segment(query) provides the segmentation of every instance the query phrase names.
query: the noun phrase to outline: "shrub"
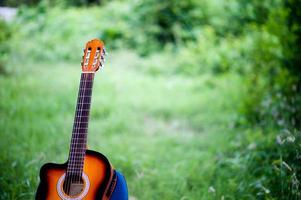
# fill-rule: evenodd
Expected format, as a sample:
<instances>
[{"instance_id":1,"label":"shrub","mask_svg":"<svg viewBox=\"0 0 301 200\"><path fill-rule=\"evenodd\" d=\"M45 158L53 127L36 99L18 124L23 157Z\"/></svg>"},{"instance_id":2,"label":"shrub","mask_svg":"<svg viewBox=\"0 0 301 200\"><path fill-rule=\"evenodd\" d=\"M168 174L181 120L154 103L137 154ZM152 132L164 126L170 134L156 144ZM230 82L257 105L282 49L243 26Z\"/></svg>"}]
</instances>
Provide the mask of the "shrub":
<instances>
[{"instance_id":1,"label":"shrub","mask_svg":"<svg viewBox=\"0 0 301 200\"><path fill-rule=\"evenodd\" d=\"M11 32L10 28L6 22L0 19L0 74L1 74L5 73L5 66L7 62L10 50L9 43L10 38L11 36Z\"/></svg>"}]
</instances>

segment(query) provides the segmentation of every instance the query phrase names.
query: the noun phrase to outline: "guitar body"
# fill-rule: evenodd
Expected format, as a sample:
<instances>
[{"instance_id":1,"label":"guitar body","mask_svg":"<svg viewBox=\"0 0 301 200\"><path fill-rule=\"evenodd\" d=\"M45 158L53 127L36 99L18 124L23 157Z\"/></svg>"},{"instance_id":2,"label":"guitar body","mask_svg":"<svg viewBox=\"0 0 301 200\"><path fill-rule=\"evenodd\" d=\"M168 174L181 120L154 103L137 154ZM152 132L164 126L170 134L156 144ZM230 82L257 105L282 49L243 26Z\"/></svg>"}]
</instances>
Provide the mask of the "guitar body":
<instances>
[{"instance_id":1,"label":"guitar body","mask_svg":"<svg viewBox=\"0 0 301 200\"><path fill-rule=\"evenodd\" d=\"M84 186L83 190L88 190L87 194L81 199L86 200L104 199L109 199L109 196L104 195L107 193L110 194L109 188L111 183L113 179L114 172L109 162L106 157L99 153L91 150L87 150L84 161L84 169L83 171L89 179L84 180ZM47 163L41 168L40 173L40 179L41 181L36 194L36 200L59 200L64 199L64 196L69 200L77 199L82 193L74 197L66 195L63 189L63 182L59 183L60 178L64 176L67 167L67 163L61 164ZM63 197L63 199L59 194L60 192Z\"/></svg>"}]
</instances>

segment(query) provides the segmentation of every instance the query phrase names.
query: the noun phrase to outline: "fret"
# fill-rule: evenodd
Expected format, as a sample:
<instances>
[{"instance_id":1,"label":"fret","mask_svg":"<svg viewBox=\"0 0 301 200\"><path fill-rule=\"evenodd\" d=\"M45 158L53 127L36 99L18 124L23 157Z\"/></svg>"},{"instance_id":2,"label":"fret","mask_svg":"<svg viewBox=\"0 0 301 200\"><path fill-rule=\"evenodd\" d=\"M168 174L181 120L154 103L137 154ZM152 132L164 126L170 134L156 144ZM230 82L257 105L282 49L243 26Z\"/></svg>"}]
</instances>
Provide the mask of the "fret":
<instances>
[{"instance_id":1,"label":"fret","mask_svg":"<svg viewBox=\"0 0 301 200\"><path fill-rule=\"evenodd\" d=\"M74 136L74 138L82 138L86 136L87 134L87 128L85 129L74 129L72 132L72 133Z\"/></svg>"},{"instance_id":2,"label":"fret","mask_svg":"<svg viewBox=\"0 0 301 200\"><path fill-rule=\"evenodd\" d=\"M74 134L74 138L80 139L85 138L86 138L87 134L85 133L72 133Z\"/></svg>"},{"instance_id":3,"label":"fret","mask_svg":"<svg viewBox=\"0 0 301 200\"><path fill-rule=\"evenodd\" d=\"M82 119L88 120L89 118L89 116L75 116L75 119ZM87 119L85 119L85 118L86 118Z\"/></svg>"},{"instance_id":4,"label":"fret","mask_svg":"<svg viewBox=\"0 0 301 200\"><path fill-rule=\"evenodd\" d=\"M86 144L86 141L82 142L71 142L71 145L75 147L78 147L78 145ZM73 151L72 150L72 152L73 152Z\"/></svg>"},{"instance_id":5,"label":"fret","mask_svg":"<svg viewBox=\"0 0 301 200\"><path fill-rule=\"evenodd\" d=\"M71 156L69 159L69 165L75 164L75 160L83 160L84 156L84 154L80 154L83 156ZM76 162L79 163L79 162L80 161Z\"/></svg>"},{"instance_id":6,"label":"fret","mask_svg":"<svg viewBox=\"0 0 301 200\"><path fill-rule=\"evenodd\" d=\"M82 125L87 124L88 124L88 122L89 118L83 119L85 118L81 118L79 117L78 119L74 121L74 125L79 125L84 124Z\"/></svg>"},{"instance_id":7,"label":"fret","mask_svg":"<svg viewBox=\"0 0 301 200\"><path fill-rule=\"evenodd\" d=\"M89 116L75 116L75 118L74 123L78 123L80 121L78 120L88 121L89 120Z\"/></svg>"},{"instance_id":8,"label":"fret","mask_svg":"<svg viewBox=\"0 0 301 200\"><path fill-rule=\"evenodd\" d=\"M78 150L74 150L69 156L69 158L70 160L80 158L85 155L86 148L82 148L80 152L79 148Z\"/></svg>"},{"instance_id":9,"label":"fret","mask_svg":"<svg viewBox=\"0 0 301 200\"><path fill-rule=\"evenodd\" d=\"M69 153L71 153L76 152L74 153L79 152L81 152L79 151L84 152L86 151L86 146L85 145L87 141L84 142L80 143L72 143L71 141L70 146L72 146L73 147L72 152Z\"/></svg>"},{"instance_id":10,"label":"fret","mask_svg":"<svg viewBox=\"0 0 301 200\"><path fill-rule=\"evenodd\" d=\"M77 149L84 149L85 151L85 148L80 148L79 145L81 145L81 147L84 147L83 144L86 144L86 141L81 143L79 142L75 142L77 143L71 142L70 146L72 146L76 148ZM74 148L72 152L75 150Z\"/></svg>"},{"instance_id":11,"label":"fret","mask_svg":"<svg viewBox=\"0 0 301 200\"><path fill-rule=\"evenodd\" d=\"M81 159L79 160L78 158L83 158L84 156L84 155L81 157L74 157L70 158L68 164L71 166L78 166L78 164L85 162L80 160L83 160Z\"/></svg>"},{"instance_id":12,"label":"fret","mask_svg":"<svg viewBox=\"0 0 301 200\"><path fill-rule=\"evenodd\" d=\"M72 175L72 174L76 175L77 174L81 174L83 166L82 165L80 166L74 167L67 169L67 175Z\"/></svg>"},{"instance_id":13,"label":"fret","mask_svg":"<svg viewBox=\"0 0 301 200\"><path fill-rule=\"evenodd\" d=\"M90 92L93 90L93 85L87 84L86 85L84 81L82 85L82 86L86 86L84 88L80 88L82 92L84 90Z\"/></svg>"},{"instance_id":14,"label":"fret","mask_svg":"<svg viewBox=\"0 0 301 200\"><path fill-rule=\"evenodd\" d=\"M84 162L73 162L69 161L68 163L69 165L69 169L73 169L80 168L83 164L84 166Z\"/></svg>"},{"instance_id":15,"label":"fret","mask_svg":"<svg viewBox=\"0 0 301 200\"><path fill-rule=\"evenodd\" d=\"M79 150L74 150L72 155L79 154L79 153L84 154L86 150L87 149L83 149Z\"/></svg>"},{"instance_id":16,"label":"fret","mask_svg":"<svg viewBox=\"0 0 301 200\"><path fill-rule=\"evenodd\" d=\"M79 111L81 112L77 111L77 116L82 116L80 115L87 116L89 115L89 110L83 110Z\"/></svg>"},{"instance_id":17,"label":"fret","mask_svg":"<svg viewBox=\"0 0 301 200\"><path fill-rule=\"evenodd\" d=\"M80 157L78 156L84 155L84 154L86 150L86 148L77 149L79 148L76 149L78 150L73 150L69 157L71 158L69 159L76 157Z\"/></svg>"},{"instance_id":18,"label":"fret","mask_svg":"<svg viewBox=\"0 0 301 200\"><path fill-rule=\"evenodd\" d=\"M82 149L81 153L80 151L75 152L75 151L70 154L69 158L70 160L80 158L84 156L85 154L84 153L86 149Z\"/></svg>"},{"instance_id":19,"label":"fret","mask_svg":"<svg viewBox=\"0 0 301 200\"><path fill-rule=\"evenodd\" d=\"M75 164L77 165L73 164L75 165L69 164L69 171L72 170L73 171L77 170L81 170L82 166L83 168L84 163L80 163L82 164Z\"/></svg>"},{"instance_id":20,"label":"fret","mask_svg":"<svg viewBox=\"0 0 301 200\"><path fill-rule=\"evenodd\" d=\"M77 139L86 139L87 137L87 133L74 133L73 131L73 134L74 138L73 136L71 142L75 141Z\"/></svg>"},{"instance_id":21,"label":"fret","mask_svg":"<svg viewBox=\"0 0 301 200\"><path fill-rule=\"evenodd\" d=\"M75 118L74 123L87 122L88 122L89 118L90 117L81 118L83 117L77 116L79 117ZM85 112L86 112L86 111L85 110Z\"/></svg>"},{"instance_id":22,"label":"fret","mask_svg":"<svg viewBox=\"0 0 301 200\"><path fill-rule=\"evenodd\" d=\"M90 111L90 109L80 109L79 111L81 112L82 111Z\"/></svg>"},{"instance_id":23,"label":"fret","mask_svg":"<svg viewBox=\"0 0 301 200\"><path fill-rule=\"evenodd\" d=\"M90 108L90 101L89 103L85 102L86 103L79 103L77 106L77 111L83 108L86 109Z\"/></svg>"},{"instance_id":24,"label":"fret","mask_svg":"<svg viewBox=\"0 0 301 200\"><path fill-rule=\"evenodd\" d=\"M69 168L70 169L72 169L81 167L82 164L83 166L84 162L74 162L70 161L68 162Z\"/></svg>"},{"instance_id":25,"label":"fret","mask_svg":"<svg viewBox=\"0 0 301 200\"><path fill-rule=\"evenodd\" d=\"M74 133L74 139L82 139L86 138L87 134L85 133Z\"/></svg>"},{"instance_id":26,"label":"fret","mask_svg":"<svg viewBox=\"0 0 301 200\"><path fill-rule=\"evenodd\" d=\"M83 139L87 138L87 133L77 133L73 132L74 137L71 138L78 139Z\"/></svg>"},{"instance_id":27,"label":"fret","mask_svg":"<svg viewBox=\"0 0 301 200\"><path fill-rule=\"evenodd\" d=\"M78 105L90 105L90 102L80 102L78 103L76 104Z\"/></svg>"},{"instance_id":28,"label":"fret","mask_svg":"<svg viewBox=\"0 0 301 200\"><path fill-rule=\"evenodd\" d=\"M82 97L91 97L92 92L92 88L87 88L85 87L84 89L83 87L78 95L78 99Z\"/></svg>"},{"instance_id":29,"label":"fret","mask_svg":"<svg viewBox=\"0 0 301 200\"><path fill-rule=\"evenodd\" d=\"M75 138L70 141L73 142L74 142L82 140L86 140L87 139L87 135L85 134L81 135L73 135L75 136L72 138Z\"/></svg>"},{"instance_id":30,"label":"fret","mask_svg":"<svg viewBox=\"0 0 301 200\"><path fill-rule=\"evenodd\" d=\"M76 177L81 177L82 175L82 171L80 170L75 170L77 169L70 171L67 170L66 178L67 177L73 177L73 179Z\"/></svg>"},{"instance_id":31,"label":"fret","mask_svg":"<svg viewBox=\"0 0 301 200\"><path fill-rule=\"evenodd\" d=\"M75 165L81 162L79 161L75 162L75 160L83 160L84 156L84 154L80 154L83 156L74 156L76 157L72 156L74 157L71 156L69 159L69 165L73 165L74 164Z\"/></svg>"},{"instance_id":32,"label":"fret","mask_svg":"<svg viewBox=\"0 0 301 200\"><path fill-rule=\"evenodd\" d=\"M76 106L76 112L77 112L84 108L85 109L89 109L90 107L90 101L89 103L85 102L86 103L81 103Z\"/></svg>"},{"instance_id":33,"label":"fret","mask_svg":"<svg viewBox=\"0 0 301 200\"><path fill-rule=\"evenodd\" d=\"M83 136L88 134L87 133L86 130L87 132L87 127L85 128L74 128L72 132L72 135L73 133L75 137L80 136L78 137L82 137L83 134Z\"/></svg>"},{"instance_id":34,"label":"fret","mask_svg":"<svg viewBox=\"0 0 301 200\"><path fill-rule=\"evenodd\" d=\"M77 96L80 98L84 98L87 97L91 98L91 94L89 92L87 95L86 91L87 92L86 90L85 93L81 95Z\"/></svg>"},{"instance_id":35,"label":"fret","mask_svg":"<svg viewBox=\"0 0 301 200\"><path fill-rule=\"evenodd\" d=\"M73 168L75 169L70 169L68 170L67 168L67 176L70 175L68 176L73 175L71 176L76 175L80 175L79 172L80 174L80 169L78 168Z\"/></svg>"},{"instance_id":36,"label":"fret","mask_svg":"<svg viewBox=\"0 0 301 200\"><path fill-rule=\"evenodd\" d=\"M70 169L79 167L85 163L83 162L74 162L70 161L68 162L69 168Z\"/></svg>"},{"instance_id":37,"label":"fret","mask_svg":"<svg viewBox=\"0 0 301 200\"><path fill-rule=\"evenodd\" d=\"M89 83L93 83L93 81L82 80L82 82Z\"/></svg>"},{"instance_id":38,"label":"fret","mask_svg":"<svg viewBox=\"0 0 301 200\"><path fill-rule=\"evenodd\" d=\"M83 167L81 166L85 163L73 163L70 161L68 162L69 170L79 169L77 168Z\"/></svg>"},{"instance_id":39,"label":"fret","mask_svg":"<svg viewBox=\"0 0 301 200\"><path fill-rule=\"evenodd\" d=\"M79 119L75 121L74 124L75 125L84 125L88 124L88 120L80 119ZM79 126L75 127L73 128L76 128L81 127ZM83 127L87 127L85 126L80 126Z\"/></svg>"},{"instance_id":40,"label":"fret","mask_svg":"<svg viewBox=\"0 0 301 200\"><path fill-rule=\"evenodd\" d=\"M73 133L80 133L85 132L88 128L88 123L75 123L73 129Z\"/></svg>"},{"instance_id":41,"label":"fret","mask_svg":"<svg viewBox=\"0 0 301 200\"><path fill-rule=\"evenodd\" d=\"M75 126L76 125L73 130L83 130L87 129L88 125L88 123L79 122L75 122Z\"/></svg>"},{"instance_id":42,"label":"fret","mask_svg":"<svg viewBox=\"0 0 301 200\"><path fill-rule=\"evenodd\" d=\"M76 150L73 150L72 153L70 153L69 157L70 159L76 157L80 157L80 156L85 154L86 148L76 148Z\"/></svg>"},{"instance_id":43,"label":"fret","mask_svg":"<svg viewBox=\"0 0 301 200\"><path fill-rule=\"evenodd\" d=\"M86 140L85 142L79 143L71 143L70 147L71 146L75 148L73 149L72 153L75 152L77 151L75 150L83 150L83 151L87 149L83 147L87 147L86 146L82 144L86 144Z\"/></svg>"},{"instance_id":44,"label":"fret","mask_svg":"<svg viewBox=\"0 0 301 200\"><path fill-rule=\"evenodd\" d=\"M69 168L69 169L73 169L81 167L82 164L83 166L84 162L73 162L69 161L68 163L70 167Z\"/></svg>"},{"instance_id":45,"label":"fret","mask_svg":"<svg viewBox=\"0 0 301 200\"><path fill-rule=\"evenodd\" d=\"M73 164L84 164L84 162L78 161L74 161Z\"/></svg>"},{"instance_id":46,"label":"fret","mask_svg":"<svg viewBox=\"0 0 301 200\"><path fill-rule=\"evenodd\" d=\"M85 120L85 121L89 120L89 116L86 116L91 112L87 112L85 111L81 113L79 115L79 112L77 116L75 116L74 121L75 122L77 122L79 120ZM81 115L81 114L85 114L86 115Z\"/></svg>"},{"instance_id":47,"label":"fret","mask_svg":"<svg viewBox=\"0 0 301 200\"><path fill-rule=\"evenodd\" d=\"M70 158L70 160L68 164L70 167L75 167L80 166L78 165L83 162L78 161L77 162L74 160L83 160L84 159L84 155L81 157L76 157Z\"/></svg>"},{"instance_id":48,"label":"fret","mask_svg":"<svg viewBox=\"0 0 301 200\"><path fill-rule=\"evenodd\" d=\"M79 168L75 168L77 169L68 170L67 168L67 173L66 175L67 177L70 176L68 177L72 176L72 177L76 176L81 177L82 173L82 170Z\"/></svg>"},{"instance_id":49,"label":"fret","mask_svg":"<svg viewBox=\"0 0 301 200\"><path fill-rule=\"evenodd\" d=\"M69 171L67 168L67 176L76 176L76 175L80 176L82 171L81 167L82 168L82 166L80 167L74 168L73 169L69 169Z\"/></svg>"},{"instance_id":50,"label":"fret","mask_svg":"<svg viewBox=\"0 0 301 200\"><path fill-rule=\"evenodd\" d=\"M81 96L79 100L82 102L90 103L91 99L91 96L82 96L82 98Z\"/></svg>"},{"instance_id":51,"label":"fret","mask_svg":"<svg viewBox=\"0 0 301 200\"><path fill-rule=\"evenodd\" d=\"M88 128L88 124L80 124L83 126L74 127L72 133L77 134L85 134L86 133ZM79 123L78 125L80 125Z\"/></svg>"}]
</instances>

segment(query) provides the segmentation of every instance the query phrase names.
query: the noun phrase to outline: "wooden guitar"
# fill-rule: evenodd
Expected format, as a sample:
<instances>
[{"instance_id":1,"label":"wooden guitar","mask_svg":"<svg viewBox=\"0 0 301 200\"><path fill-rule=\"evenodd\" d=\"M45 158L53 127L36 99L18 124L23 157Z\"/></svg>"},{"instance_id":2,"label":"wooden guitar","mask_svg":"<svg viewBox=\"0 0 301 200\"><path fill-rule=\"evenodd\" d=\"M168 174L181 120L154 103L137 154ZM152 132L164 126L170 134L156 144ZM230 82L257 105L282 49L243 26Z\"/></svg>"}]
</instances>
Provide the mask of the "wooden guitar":
<instances>
[{"instance_id":1,"label":"wooden guitar","mask_svg":"<svg viewBox=\"0 0 301 200\"><path fill-rule=\"evenodd\" d=\"M110 200L127 200L128 198L126 183L124 178L121 173L113 169L110 163L106 157L100 153L86 149L88 127L89 115L93 83L95 72L99 69L103 67L104 63L105 50L103 42L97 39L95 39L88 42L85 47L83 59L81 63L82 70L74 122L72 134L68 161L64 164L60 164L48 163L42 166L40 173L40 182L36 194L36 200Z\"/></svg>"}]
</instances>

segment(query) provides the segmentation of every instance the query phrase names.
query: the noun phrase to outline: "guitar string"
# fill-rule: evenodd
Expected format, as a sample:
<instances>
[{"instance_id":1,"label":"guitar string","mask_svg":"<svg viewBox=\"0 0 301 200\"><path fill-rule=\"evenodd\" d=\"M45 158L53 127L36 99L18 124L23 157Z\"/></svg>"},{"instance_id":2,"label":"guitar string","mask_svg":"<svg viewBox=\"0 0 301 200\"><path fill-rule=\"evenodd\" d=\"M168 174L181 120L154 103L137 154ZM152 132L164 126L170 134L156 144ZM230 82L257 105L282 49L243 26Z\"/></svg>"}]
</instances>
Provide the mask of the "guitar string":
<instances>
[{"instance_id":1,"label":"guitar string","mask_svg":"<svg viewBox=\"0 0 301 200\"><path fill-rule=\"evenodd\" d=\"M90 108L91 101L92 95L92 91L94 78L94 74L93 73L88 75L89 83L87 88L90 90L87 90L88 94L87 95L88 99L87 106L87 119L85 124L85 128L84 139L83 137L84 142L80 143L79 143L81 147L82 151L80 152L81 154L80 158L82 159L79 162L79 172L80 174L79 181L81 181L81 177L83 172L84 163L84 159L86 151L86 147L87 137L88 127Z\"/></svg>"},{"instance_id":2,"label":"guitar string","mask_svg":"<svg viewBox=\"0 0 301 200\"><path fill-rule=\"evenodd\" d=\"M73 150L76 149L76 130L80 124L81 123L77 123L79 117L80 120L81 116L81 112L80 107L81 106L77 105L75 122L74 124L73 131L72 138L70 148L70 159L68 165L67 171L68 175L67 182L67 187L68 195L70 191L70 187L72 183L75 170L73 167L73 162L74 158ZM82 96L84 92L84 88L86 88L82 86L85 85L85 76L86 75L82 74L80 83L79 92L77 103L81 102L84 100L80 97ZM70 172L70 176L69 174Z\"/></svg>"},{"instance_id":3,"label":"guitar string","mask_svg":"<svg viewBox=\"0 0 301 200\"><path fill-rule=\"evenodd\" d=\"M68 162L67 170L65 178L66 182L67 180L66 187L67 187L66 190L67 190L66 192L69 196L70 188L70 181L71 177L70 177L72 172L70 172L70 170L72 162L72 152L73 146L72 148L73 143L72 145L73 136L73 132L76 126L77 126L75 122L73 125L73 126L71 142L70 146L70 150ZM79 88L79 92L77 102L77 104L80 100L81 92L82 82L83 84L82 80L82 76L81 76ZM77 115L78 110L76 108L76 117Z\"/></svg>"},{"instance_id":4,"label":"guitar string","mask_svg":"<svg viewBox=\"0 0 301 200\"><path fill-rule=\"evenodd\" d=\"M84 98L87 97L87 102L84 100L84 103L82 103L82 108L87 105L87 109L82 109L83 112L84 110L87 118L83 124L83 122L84 121L80 120L80 124L82 125L84 124L84 127L79 129L84 131L82 134L80 130L79 133L78 135L77 133L77 139L78 149L79 149L76 155L79 154L79 156L78 157L74 157L79 161L75 163L76 169L79 175L77 178L78 178L78 183L80 183L83 169L84 162L84 158L86 147L85 145L87 140L87 136L88 126L90 106L91 101L91 97L92 91L93 81L92 81L94 77L93 74L88 74L87 80L88 84L85 88ZM84 113L82 112L81 113L81 117L82 117ZM79 142L80 139L84 141L83 142Z\"/></svg>"},{"instance_id":5,"label":"guitar string","mask_svg":"<svg viewBox=\"0 0 301 200\"><path fill-rule=\"evenodd\" d=\"M87 134L88 126L89 115L91 98L93 83L94 74L87 74L85 80L86 85L84 89L83 95L80 96L83 97L81 105L80 114L79 118L81 119L77 122L79 124L79 128L78 130L79 132L76 131L75 142L74 144L76 151L73 156L73 162L72 169L75 173L75 177L74 181L78 183L80 183L83 169L84 162L84 158L86 147ZM86 120L81 120L84 115L85 113ZM80 125L85 125L83 126Z\"/></svg>"},{"instance_id":6,"label":"guitar string","mask_svg":"<svg viewBox=\"0 0 301 200\"><path fill-rule=\"evenodd\" d=\"M78 120L80 129L81 131L77 132L76 130L75 133L75 148L73 149L80 150L81 150L78 143L77 142L78 138L77 137L79 133L80 135L82 130L84 132L85 132L85 128L81 127L82 124L81 123L83 112L82 113L83 104L80 104L81 108L79 110L80 119ZM72 182L75 181L76 183L77 179L77 176L80 176L80 174L77 174L78 172L76 168L77 168L75 162L77 159L77 153L74 153L73 159L74 171L75 171L72 176ZM86 84L89 76L88 75L90 74L84 74L84 80L83 95L81 96L85 96L86 90ZM85 102L85 97L82 97L82 102Z\"/></svg>"},{"instance_id":7,"label":"guitar string","mask_svg":"<svg viewBox=\"0 0 301 200\"><path fill-rule=\"evenodd\" d=\"M77 144L84 144L85 140L84 141L85 137L84 139L84 133L82 133L76 132L77 136L73 138L76 139L77 139L77 141L73 141L72 144L73 149L77 147ZM78 158L77 155L78 154L73 154L72 158L72 162L73 160L75 164L75 162L73 158ZM73 150L73 152L78 153L82 152L81 151L80 149L76 149L78 150ZM77 123L78 125L83 124L88 124L85 122L79 122ZM81 127L76 130L82 130L85 128Z\"/></svg>"}]
</instances>

